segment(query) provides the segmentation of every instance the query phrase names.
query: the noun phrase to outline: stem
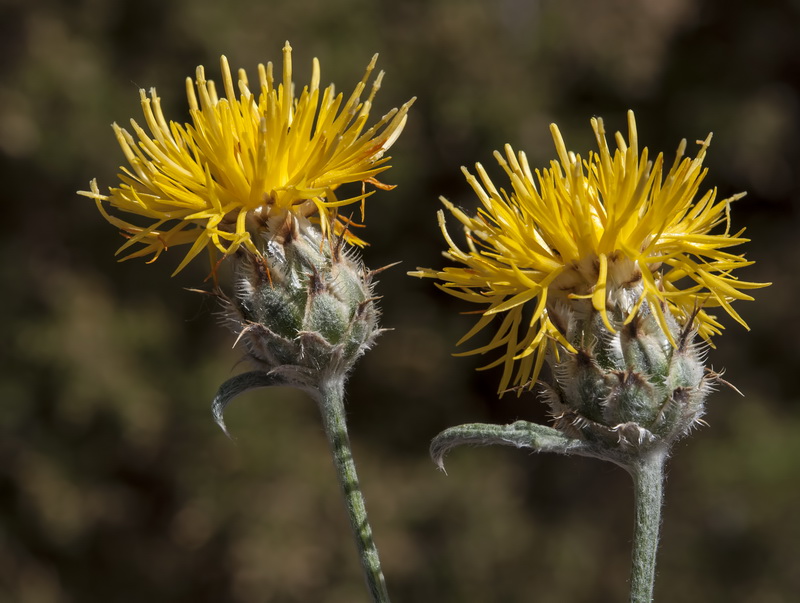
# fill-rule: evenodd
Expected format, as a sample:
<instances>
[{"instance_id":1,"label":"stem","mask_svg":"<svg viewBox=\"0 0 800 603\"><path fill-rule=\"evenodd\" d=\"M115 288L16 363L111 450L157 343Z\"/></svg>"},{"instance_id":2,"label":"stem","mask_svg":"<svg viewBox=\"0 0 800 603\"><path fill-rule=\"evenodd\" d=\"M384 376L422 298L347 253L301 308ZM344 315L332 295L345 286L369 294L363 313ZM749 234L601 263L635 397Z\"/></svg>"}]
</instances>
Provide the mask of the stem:
<instances>
[{"instance_id":1,"label":"stem","mask_svg":"<svg viewBox=\"0 0 800 603\"><path fill-rule=\"evenodd\" d=\"M655 578L656 556L658 544L663 493L664 466L667 455L665 450L654 450L643 455L628 468L634 481L635 491L635 520L634 527L630 603L651 603L653 599L653 590Z\"/></svg>"},{"instance_id":2,"label":"stem","mask_svg":"<svg viewBox=\"0 0 800 603\"><path fill-rule=\"evenodd\" d=\"M374 542L365 507L364 500L359 483L346 426L343 398L344 394L344 380L338 379L331 381L326 381L320 384L320 407L325 431L331 444L337 476L344 496L347 510L370 595L374 603L389 603L389 598L381 568L378 552Z\"/></svg>"}]
</instances>

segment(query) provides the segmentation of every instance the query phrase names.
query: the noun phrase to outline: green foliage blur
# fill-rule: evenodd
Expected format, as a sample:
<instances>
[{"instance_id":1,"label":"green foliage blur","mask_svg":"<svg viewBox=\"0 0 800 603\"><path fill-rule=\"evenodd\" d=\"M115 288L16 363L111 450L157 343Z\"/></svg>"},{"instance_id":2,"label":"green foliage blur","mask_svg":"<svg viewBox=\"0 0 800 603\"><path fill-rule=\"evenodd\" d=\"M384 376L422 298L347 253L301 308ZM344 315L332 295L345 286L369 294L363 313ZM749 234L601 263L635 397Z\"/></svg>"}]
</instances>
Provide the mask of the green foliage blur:
<instances>
[{"instance_id":1,"label":"green foliage blur","mask_svg":"<svg viewBox=\"0 0 800 603\"><path fill-rule=\"evenodd\" d=\"M534 167L555 157L547 124L557 121L570 149L584 153L593 146L589 118L603 115L609 130L624 128L626 109L636 110L641 144L671 156L683 136L692 142L714 131L706 183L725 197L745 189L749 195L733 207L734 228L747 227L752 242L743 251L757 263L740 278L776 283L737 307L753 329L749 333L729 319L708 360L745 394L723 389L710 398L708 425L677 446L670 462L656 600L774 603L795 601L800 589L800 408L798 404L798 211L800 195L800 4L795 0L539 0L278 0L175 0L0 0L0 229L0 312L5 326L0 377L0 603L360 602L367 599L317 411L310 399L292 390L257 390L236 401L227 415L236 442L228 441L211 420L210 401L220 383L243 368L231 335L219 324L214 303L189 289L201 287L209 269L201 260L171 279L182 250L170 250L152 265L139 260L117 264L112 255L122 240L88 200L74 194L96 176L102 190L115 183L122 158L109 124L140 118L138 88L157 87L169 119L188 120L183 80L201 63L214 78L220 53L252 74L258 62L278 62L285 39L294 45L296 83L308 81L312 56L321 59L323 82L349 92L375 51L386 74L375 115L418 96L384 181L400 185L368 201L365 261L373 269L402 259L401 265L383 273L378 288L387 332L354 370L347 403L356 459L392 599L398 603L599 602L626 600L632 517L632 484L622 470L590 460L530 455L516 450L464 449L451 454L446 477L427 459L428 442L444 427L465 422L547 421L534 394L495 398L498 371L475 372L485 359L450 355L474 320L466 306L404 272L443 264L435 215L440 194L469 209L477 204L458 167L480 161L501 181L490 153L507 142L527 152Z\"/></svg>"}]
</instances>

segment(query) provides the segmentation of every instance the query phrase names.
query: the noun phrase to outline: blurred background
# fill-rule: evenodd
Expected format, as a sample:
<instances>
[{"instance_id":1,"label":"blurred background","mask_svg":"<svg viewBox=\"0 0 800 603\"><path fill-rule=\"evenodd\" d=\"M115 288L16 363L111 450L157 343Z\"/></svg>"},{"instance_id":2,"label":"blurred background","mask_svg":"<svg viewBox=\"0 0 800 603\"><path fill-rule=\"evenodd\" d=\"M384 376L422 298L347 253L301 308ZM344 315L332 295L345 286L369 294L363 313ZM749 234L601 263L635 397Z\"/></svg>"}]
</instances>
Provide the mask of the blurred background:
<instances>
[{"instance_id":1,"label":"blurred background","mask_svg":"<svg viewBox=\"0 0 800 603\"><path fill-rule=\"evenodd\" d=\"M0 171L3 340L0 367L0 601L19 603L171 602L359 602L367 598L316 408L306 396L291 390L260 390L239 398L227 414L236 442L228 441L210 419L209 403L219 384L243 368L212 303L187 288L202 286L208 267L202 260L170 279L184 253L172 249L150 266L139 260L118 264L112 255L122 240L89 200L75 195L96 176L102 190L115 183L123 159L109 124L141 118L137 89L157 86L168 119L188 120L183 80L201 63L217 78L219 54L254 74L257 62L280 62L285 39L294 46L295 83L308 82L312 56L321 58L323 83L349 93L375 51L387 73L374 115L418 97L383 181L400 185L368 200L366 264L375 268L400 260L403 264L382 274L378 288L387 332L353 372L348 402L351 433L370 516L394 602L599 602L627 600L633 491L626 473L597 461L493 448L459 450L450 455L446 477L428 460L428 442L440 429L463 422L546 421L543 406L534 395L495 397L498 371L475 372L487 358L453 358L455 341L474 323L465 306L405 272L444 265L435 217L440 194L469 209L477 204L458 168L480 161L501 181L490 153L507 142L527 152L534 167L555 157L547 125L557 121L570 149L585 155L593 145L589 118L603 115L609 131L624 129L626 109L636 110L641 144L672 158L681 137L692 142L714 132L705 184L725 197L744 190L749 195L734 205L733 222L753 239L744 251L756 263L739 277L775 283L737 307L753 331L729 321L710 358L745 395L724 389L710 397L706 426L676 446L669 468L656 600L777 603L797 600L800 584L800 409L798 402L798 210L800 191L800 4L795 0L539 0L284 0L176 0L0 0Z\"/></svg>"}]
</instances>

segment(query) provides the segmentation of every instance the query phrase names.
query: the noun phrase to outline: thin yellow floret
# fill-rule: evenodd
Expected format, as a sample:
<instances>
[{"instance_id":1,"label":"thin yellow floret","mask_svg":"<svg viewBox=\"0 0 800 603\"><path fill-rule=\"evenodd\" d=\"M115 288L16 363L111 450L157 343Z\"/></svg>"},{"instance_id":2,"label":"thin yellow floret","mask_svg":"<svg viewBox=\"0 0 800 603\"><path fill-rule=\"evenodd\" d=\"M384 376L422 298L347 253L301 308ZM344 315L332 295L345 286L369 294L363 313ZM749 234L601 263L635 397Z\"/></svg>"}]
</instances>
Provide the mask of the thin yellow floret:
<instances>
[{"instance_id":1,"label":"thin yellow floret","mask_svg":"<svg viewBox=\"0 0 800 603\"><path fill-rule=\"evenodd\" d=\"M438 279L437 287L461 299L486 306L474 327L458 343L466 342L502 314L501 324L490 342L466 354L480 354L502 349L501 357L484 368L504 365L499 391L510 387L533 387L550 345L575 351L550 316L555 305L589 300L613 332L607 313L608 301L620 299L620 292L635 291L627 319L631 320L646 300L669 337L665 311L684 323L694 317L694 326L706 341L724 328L706 309L720 307L743 326L748 327L731 305L731 301L753 299L744 292L767 284L739 281L731 272L753 263L726 250L747 241L740 232L730 234L729 206L743 194L717 201L715 189L698 193L707 171L702 165L712 136L701 142L696 158L684 157L686 142L682 140L671 168L665 170L663 153L651 161L646 147L640 153L634 114L628 113L628 141L618 132L615 151L610 150L601 118L591 120L599 151L590 153L586 160L568 150L556 125L550 126L558 157L547 169L531 171L525 154L506 145L504 154L493 154L509 179L511 191L496 187L480 163L475 165L476 176L461 168L481 203L476 214L469 215L442 198L442 203L463 227L467 243L460 247L446 229L444 214L439 211L439 222L448 247L444 255L456 265L439 270L421 269L414 275ZM724 225L724 233L710 234L711 230Z\"/></svg>"},{"instance_id":2,"label":"thin yellow floret","mask_svg":"<svg viewBox=\"0 0 800 603\"><path fill-rule=\"evenodd\" d=\"M198 66L195 81L185 80L191 122L183 125L165 120L156 90L140 91L146 129L131 119L132 133L114 123L114 132L130 167L122 167L120 187L110 187L107 195L101 194L95 180L83 195L95 199L103 216L129 238L117 253L139 246L124 258L153 255L153 259L170 246L186 244L192 245L175 273L206 248L229 256L242 246L258 254L253 236L286 219L287 213L316 217L324 233L331 229L356 244L365 244L347 229L351 220L338 215L338 207L362 201L369 195L366 184L389 189L375 178L389 167L385 154L402 132L412 100L367 127L374 97L380 87L383 71L374 80L366 99L362 99L378 58L375 54L364 76L347 99L332 86L320 90L320 63L314 58L311 81L296 98L292 75L291 46L284 46L282 82L275 83L272 64L259 65L255 91L251 91L246 72L239 70L235 82L225 56L221 58L223 97L219 96L214 82L206 79L204 68ZM340 185L361 181L361 194L341 199L334 193ZM105 205L145 218L140 226L108 212Z\"/></svg>"}]
</instances>

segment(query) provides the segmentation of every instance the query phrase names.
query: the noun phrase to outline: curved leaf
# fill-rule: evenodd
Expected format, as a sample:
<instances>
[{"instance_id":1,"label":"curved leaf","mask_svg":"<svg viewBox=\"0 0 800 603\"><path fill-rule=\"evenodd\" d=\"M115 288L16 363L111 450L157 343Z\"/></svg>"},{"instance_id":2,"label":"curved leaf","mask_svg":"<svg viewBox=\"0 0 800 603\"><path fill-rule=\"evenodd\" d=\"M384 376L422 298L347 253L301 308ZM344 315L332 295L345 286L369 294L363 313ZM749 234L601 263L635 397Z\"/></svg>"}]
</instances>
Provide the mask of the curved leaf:
<instances>
[{"instance_id":1,"label":"curved leaf","mask_svg":"<svg viewBox=\"0 0 800 603\"><path fill-rule=\"evenodd\" d=\"M276 373L256 370L237 375L224 382L219 388L212 402L211 409L215 420L226 435L230 438L231 436L226 427L223 415L226 408L234 398L250 390L265 387L288 385L295 385L295 383L289 380L284 376Z\"/></svg>"},{"instance_id":2,"label":"curved leaf","mask_svg":"<svg viewBox=\"0 0 800 603\"><path fill-rule=\"evenodd\" d=\"M444 457L452 449L461 445L501 445L532 449L538 452L554 452L564 454L577 454L587 456L594 456L583 441L569 437L554 428L525 421L518 421L507 425L485 424L478 423L461 425L444 430L433 439L430 448L430 455L435 464L444 472Z\"/></svg>"}]
</instances>

